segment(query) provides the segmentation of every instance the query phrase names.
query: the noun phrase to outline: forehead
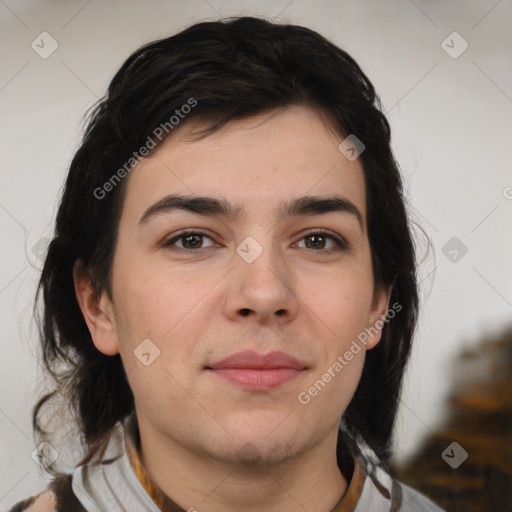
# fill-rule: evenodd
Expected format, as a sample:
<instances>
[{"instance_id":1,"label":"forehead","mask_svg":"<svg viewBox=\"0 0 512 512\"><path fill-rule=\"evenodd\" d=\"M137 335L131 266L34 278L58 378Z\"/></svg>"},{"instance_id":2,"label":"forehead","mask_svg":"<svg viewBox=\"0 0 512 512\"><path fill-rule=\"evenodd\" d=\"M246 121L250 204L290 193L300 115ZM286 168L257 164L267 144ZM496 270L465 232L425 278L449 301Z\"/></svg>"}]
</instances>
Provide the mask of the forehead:
<instances>
[{"instance_id":1,"label":"forehead","mask_svg":"<svg viewBox=\"0 0 512 512\"><path fill-rule=\"evenodd\" d=\"M206 124L198 120L186 122L171 134L153 155L141 161L131 172L125 199L124 213L139 217L148 206L170 193L225 198L243 209L242 213L252 209L261 213L272 208L277 212L283 201L289 201L295 197L336 194L347 198L356 205L365 220L365 187L363 170L359 159L350 161L337 149L344 136L338 134L316 110L304 107L294 107L283 111L276 111L229 122L211 135L198 139L197 132L206 128Z\"/></svg>"}]
</instances>

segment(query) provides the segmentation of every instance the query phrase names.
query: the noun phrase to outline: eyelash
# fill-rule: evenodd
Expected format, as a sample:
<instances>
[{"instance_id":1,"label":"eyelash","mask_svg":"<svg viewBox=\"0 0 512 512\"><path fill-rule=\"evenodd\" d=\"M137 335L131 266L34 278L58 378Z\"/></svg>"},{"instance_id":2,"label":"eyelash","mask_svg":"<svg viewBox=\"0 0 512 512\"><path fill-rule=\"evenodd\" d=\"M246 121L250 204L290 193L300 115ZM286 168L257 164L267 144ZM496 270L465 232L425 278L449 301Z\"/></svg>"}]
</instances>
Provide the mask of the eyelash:
<instances>
[{"instance_id":1,"label":"eyelash","mask_svg":"<svg viewBox=\"0 0 512 512\"><path fill-rule=\"evenodd\" d=\"M309 232L302 236L299 240L300 241L308 237L315 235L321 235L334 241L337 247L329 249L321 249L317 250L313 249L308 250L320 253L325 253L329 254L336 251L349 249L349 245L343 238L333 234L329 231L321 229L317 229L317 230ZM185 231L164 242L163 246L168 248L173 246L175 242L181 239L192 235L196 235L208 238L213 241L212 237L201 231ZM206 248L192 249L188 249L175 246L174 248L179 250L180 252L188 254L196 254L196 255Z\"/></svg>"}]
</instances>

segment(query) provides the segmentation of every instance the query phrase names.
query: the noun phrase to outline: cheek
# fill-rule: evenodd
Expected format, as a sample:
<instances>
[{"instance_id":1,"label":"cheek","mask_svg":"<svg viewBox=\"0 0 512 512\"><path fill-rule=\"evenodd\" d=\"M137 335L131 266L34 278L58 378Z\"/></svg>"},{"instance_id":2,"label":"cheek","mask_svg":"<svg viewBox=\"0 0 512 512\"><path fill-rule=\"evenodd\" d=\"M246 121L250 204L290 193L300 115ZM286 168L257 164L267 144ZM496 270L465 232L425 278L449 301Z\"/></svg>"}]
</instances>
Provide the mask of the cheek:
<instances>
[{"instance_id":1,"label":"cheek","mask_svg":"<svg viewBox=\"0 0 512 512\"><path fill-rule=\"evenodd\" d=\"M142 408L149 407L164 398L156 390L165 389L177 396L181 396L182 388L178 382L188 387L191 377L191 364L194 368L200 363L195 352L198 343L205 337L212 309L219 301L212 303L212 297L204 294L217 282L212 277L197 279L169 269L153 269L148 265L141 265L137 268L132 267L132 272L123 274L130 277L117 283L117 302L116 319L118 324L117 331L121 355L131 387ZM150 366L145 366L135 355L141 352L138 347L149 339L156 348L149 344L149 351L159 355Z\"/></svg>"},{"instance_id":2,"label":"cheek","mask_svg":"<svg viewBox=\"0 0 512 512\"><path fill-rule=\"evenodd\" d=\"M122 275L129 276L118 283L117 293L118 299L116 316L127 328L129 338L154 338L165 345L167 339L171 337L173 332L179 329L182 324L190 322L189 318L194 317L194 311L209 288L208 279L195 279L170 267L166 268L155 268L141 263L138 267L135 263L129 273L126 269Z\"/></svg>"},{"instance_id":3,"label":"cheek","mask_svg":"<svg viewBox=\"0 0 512 512\"><path fill-rule=\"evenodd\" d=\"M364 362L364 350L348 361L344 357L344 351L330 358L328 363L316 371L300 390L297 396L297 400L300 405L303 414L310 416L322 418L324 422L329 423L339 418L344 413L354 394L360 379Z\"/></svg>"},{"instance_id":4,"label":"cheek","mask_svg":"<svg viewBox=\"0 0 512 512\"><path fill-rule=\"evenodd\" d=\"M356 334L367 326L371 309L373 290L373 283L370 275L356 269L346 269L346 271L340 271L313 279L306 277L299 293L300 298L318 317L319 321L322 321L327 332L341 342L348 336Z\"/></svg>"},{"instance_id":5,"label":"cheek","mask_svg":"<svg viewBox=\"0 0 512 512\"><path fill-rule=\"evenodd\" d=\"M316 410L320 415L328 409L333 418L343 413L355 391L360 379L365 359L365 350L357 338L368 326L372 299L373 283L370 276L363 271L348 271L339 272L321 280L322 292L318 290L311 294L306 304L313 313L309 318L318 325L316 341L318 352L318 364L297 398L308 413Z\"/></svg>"}]
</instances>

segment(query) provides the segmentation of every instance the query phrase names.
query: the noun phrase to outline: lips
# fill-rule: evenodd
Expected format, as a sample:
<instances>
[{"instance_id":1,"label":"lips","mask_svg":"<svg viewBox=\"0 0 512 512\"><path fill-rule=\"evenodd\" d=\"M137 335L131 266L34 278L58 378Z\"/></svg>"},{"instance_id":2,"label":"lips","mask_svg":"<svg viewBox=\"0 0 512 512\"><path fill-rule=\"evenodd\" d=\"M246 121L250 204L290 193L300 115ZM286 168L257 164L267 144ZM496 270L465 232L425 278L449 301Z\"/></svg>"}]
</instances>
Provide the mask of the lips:
<instances>
[{"instance_id":1,"label":"lips","mask_svg":"<svg viewBox=\"0 0 512 512\"><path fill-rule=\"evenodd\" d=\"M303 370L307 367L295 358L284 352L279 351L275 351L265 355L261 355L251 351L243 351L231 355L212 365L206 368L216 370L230 368L264 370L288 368L298 370Z\"/></svg>"},{"instance_id":2,"label":"lips","mask_svg":"<svg viewBox=\"0 0 512 512\"><path fill-rule=\"evenodd\" d=\"M263 355L258 354L252 351L244 351L232 355L206 368L210 374L236 386L255 391L262 391L278 387L302 375L307 367L295 358L283 352L278 351Z\"/></svg>"}]
</instances>

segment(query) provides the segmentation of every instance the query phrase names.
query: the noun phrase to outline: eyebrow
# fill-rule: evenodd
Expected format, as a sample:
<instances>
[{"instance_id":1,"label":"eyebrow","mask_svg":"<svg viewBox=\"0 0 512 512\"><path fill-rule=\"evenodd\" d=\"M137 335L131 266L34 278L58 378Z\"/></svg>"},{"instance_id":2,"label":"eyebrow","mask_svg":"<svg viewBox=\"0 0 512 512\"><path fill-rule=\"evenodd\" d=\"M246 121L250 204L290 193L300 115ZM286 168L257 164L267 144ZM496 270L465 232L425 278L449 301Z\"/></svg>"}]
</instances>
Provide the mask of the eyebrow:
<instances>
[{"instance_id":1,"label":"eyebrow","mask_svg":"<svg viewBox=\"0 0 512 512\"><path fill-rule=\"evenodd\" d=\"M182 210L205 216L224 216L233 220L240 219L244 212L243 207L231 203L225 199L212 197L170 194L153 204L144 212L139 221L139 225L147 222L152 218L162 214L169 213L175 210ZM278 216L279 221L290 216L307 216L320 215L335 212L347 213L353 215L364 232L364 226L362 214L350 200L340 196L303 196L282 203L279 209Z\"/></svg>"}]
</instances>

